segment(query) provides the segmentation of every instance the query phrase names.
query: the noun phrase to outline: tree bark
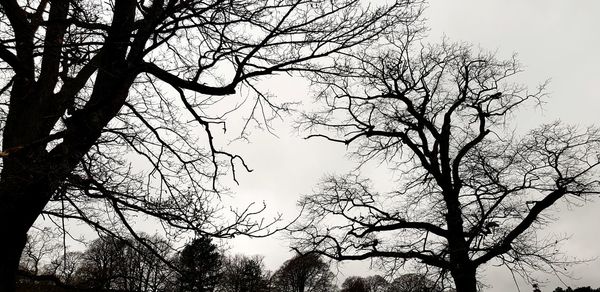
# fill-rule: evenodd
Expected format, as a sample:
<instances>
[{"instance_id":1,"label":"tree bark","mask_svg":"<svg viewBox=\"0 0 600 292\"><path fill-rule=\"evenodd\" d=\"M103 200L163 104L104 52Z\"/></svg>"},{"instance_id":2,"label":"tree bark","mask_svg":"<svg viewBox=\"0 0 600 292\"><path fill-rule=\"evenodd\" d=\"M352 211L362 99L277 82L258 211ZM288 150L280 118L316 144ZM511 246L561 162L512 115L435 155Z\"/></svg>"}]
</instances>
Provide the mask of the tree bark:
<instances>
[{"instance_id":1,"label":"tree bark","mask_svg":"<svg viewBox=\"0 0 600 292\"><path fill-rule=\"evenodd\" d=\"M0 231L2 235L2 240L0 240L0 292L11 292L15 291L16 276L20 260L20 256L25 246L27 239L27 230L32 226L44 205L47 203L49 197L44 190L40 189L35 193L33 189L29 190L26 188L9 190L6 186L13 186L20 183L14 180L10 182L3 182L0 188L0 200L3 202L0 205ZM6 167L3 171L3 181L5 181L4 175L6 171Z\"/></svg>"},{"instance_id":2,"label":"tree bark","mask_svg":"<svg viewBox=\"0 0 600 292\"><path fill-rule=\"evenodd\" d=\"M466 265L461 265L456 269L451 272L452 276L454 280L455 286L457 292L477 292L476 268Z\"/></svg>"},{"instance_id":3,"label":"tree bark","mask_svg":"<svg viewBox=\"0 0 600 292\"><path fill-rule=\"evenodd\" d=\"M5 210L5 208L0 208L0 219L2 223L2 227L3 238L0 244L0 292L11 292L15 291L16 275L18 268L21 253L26 243L26 234L27 230L22 230L11 224L15 220L11 218L10 210Z\"/></svg>"},{"instance_id":4,"label":"tree bark","mask_svg":"<svg viewBox=\"0 0 600 292\"><path fill-rule=\"evenodd\" d=\"M15 85L11 94L11 107L4 127L2 165L0 176L0 235L0 286L0 292L15 290L15 282L21 253L27 241L27 232L50 199L52 193L57 184L50 184L58 166L47 163L47 153L44 149L45 144L35 142L42 137L40 130L46 121L40 117L40 103L30 100L35 90L30 91L30 95L19 95L26 92L27 82L19 82L19 86ZM26 105L22 100L31 101L28 105L31 109L27 115Z\"/></svg>"}]
</instances>

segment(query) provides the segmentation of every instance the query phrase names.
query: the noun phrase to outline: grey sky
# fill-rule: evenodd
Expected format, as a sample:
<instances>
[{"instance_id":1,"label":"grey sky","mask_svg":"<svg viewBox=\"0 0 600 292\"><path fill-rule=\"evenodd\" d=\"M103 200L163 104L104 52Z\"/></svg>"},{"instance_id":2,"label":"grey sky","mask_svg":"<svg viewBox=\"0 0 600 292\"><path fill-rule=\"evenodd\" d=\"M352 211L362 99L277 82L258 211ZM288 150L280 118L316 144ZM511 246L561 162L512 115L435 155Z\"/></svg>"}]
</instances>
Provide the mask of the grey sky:
<instances>
[{"instance_id":1,"label":"grey sky","mask_svg":"<svg viewBox=\"0 0 600 292\"><path fill-rule=\"evenodd\" d=\"M529 129L543 122L560 119L568 123L584 126L599 123L600 97L597 86L600 82L600 32L600 1L590 0L569 1L465 0L433 0L426 11L427 23L431 41L439 41L444 34L452 41L462 41L475 44L486 50L496 50L500 58L516 52L526 71L520 75L520 81L532 88L548 78L552 80L549 89L550 95L544 108L517 113L518 129ZM316 140L304 140L295 134L288 135L289 128L278 125L279 139L261 131L253 131L250 144L236 142L230 146L243 155L255 172L248 174L238 173L241 186L232 188L237 202L265 201L272 212L280 211L289 218L296 212L295 203L300 195L309 193L323 175L329 173L342 173L353 167L345 156L345 147ZM566 254L590 259L600 257L599 236L596 226L600 221L600 199L578 208L561 206L555 210L558 220L544 232L571 235L564 247ZM228 242L234 252L264 255L268 268L275 269L290 255L287 242L278 237L263 239L238 239ZM600 288L600 260L595 259L587 263L576 266L572 271L577 280L563 279L571 286L589 285ZM506 271L491 266L482 273L484 281L493 286L485 291L518 291L511 277ZM299 99L309 103L308 94L304 83L284 78L277 78L275 93L286 98ZM377 272L369 271L366 263L343 264L340 277ZM542 291L550 291L560 284L555 278L546 276L548 283L543 285ZM520 283L521 291L531 291L530 287Z\"/></svg>"}]
</instances>

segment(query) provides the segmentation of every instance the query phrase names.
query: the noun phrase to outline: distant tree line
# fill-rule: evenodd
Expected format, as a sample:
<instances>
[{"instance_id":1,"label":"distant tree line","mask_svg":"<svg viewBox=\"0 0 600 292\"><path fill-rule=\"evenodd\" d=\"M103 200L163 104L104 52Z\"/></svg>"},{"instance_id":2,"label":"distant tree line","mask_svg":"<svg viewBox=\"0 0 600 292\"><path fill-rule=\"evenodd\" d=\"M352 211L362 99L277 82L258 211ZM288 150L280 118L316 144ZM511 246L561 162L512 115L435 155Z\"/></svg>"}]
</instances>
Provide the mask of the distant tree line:
<instances>
[{"instance_id":1,"label":"distant tree line","mask_svg":"<svg viewBox=\"0 0 600 292\"><path fill-rule=\"evenodd\" d=\"M594 289L589 286L584 286L586 287L582 287L574 288L568 287L565 289L561 287L558 287L552 291L555 292L600 292L600 287L595 289Z\"/></svg>"},{"instance_id":2,"label":"distant tree line","mask_svg":"<svg viewBox=\"0 0 600 292\"><path fill-rule=\"evenodd\" d=\"M332 272L329 264L316 254L297 255L287 260L274 272L268 271L264 265L262 256L228 255L207 237L199 237L185 245L181 251L176 251L170 243L158 236L143 235L146 242L152 244L152 251L136 240L126 240L109 237L101 237L89 243L84 251L68 251L44 232L37 232L30 235L24 252L21 258L18 286L18 291L54 291L58 292L81 291L112 291L181 292L185 291L204 292L326 292L334 291L347 292L431 292L443 291L435 282L420 274L408 274L399 276L390 282L378 275L364 277L352 276L345 279L339 289L336 284L336 275Z\"/></svg>"}]
</instances>

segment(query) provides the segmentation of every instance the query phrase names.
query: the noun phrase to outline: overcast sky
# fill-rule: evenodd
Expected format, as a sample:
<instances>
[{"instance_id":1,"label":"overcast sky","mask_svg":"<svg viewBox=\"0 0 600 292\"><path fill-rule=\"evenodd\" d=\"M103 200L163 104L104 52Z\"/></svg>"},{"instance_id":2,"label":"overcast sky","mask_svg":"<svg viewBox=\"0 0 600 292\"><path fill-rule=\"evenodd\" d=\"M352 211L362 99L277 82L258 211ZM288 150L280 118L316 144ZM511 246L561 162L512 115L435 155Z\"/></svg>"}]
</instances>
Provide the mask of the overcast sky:
<instances>
[{"instance_id":1,"label":"overcast sky","mask_svg":"<svg viewBox=\"0 0 600 292\"><path fill-rule=\"evenodd\" d=\"M494 1L482 0L433 0L426 11L430 40L439 41L444 35L453 41L462 41L474 44L484 49L496 51L501 58L516 52L525 69L519 80L533 88L546 79L551 78L548 102L543 109L518 113L519 129L529 129L541 123L558 119L568 123L584 126L600 123L600 97L598 93L600 81L600 1L498 0ZM345 147L317 140L304 140L284 126L278 126L279 138L255 130L251 137L251 143L235 143L230 145L241 154L255 171L249 174L238 174L241 186L233 188L237 202L266 201L270 210L283 212L288 218L297 212L295 204L300 195L309 193L323 174L344 173L354 165L345 157ZM593 260L573 268L572 272L577 279L564 279L568 285L600 287L600 260L592 258L600 256L600 250L598 226L600 222L600 199L578 208L556 208L558 221L550 226L546 232L572 236L564 247L565 254ZM238 239L228 242L233 252L264 255L268 268L275 269L285 260L291 256L287 242L280 237L263 239ZM484 282L493 286L485 291L518 291L510 275L502 269L489 267L482 273ZM305 84L297 80L278 80L276 93L292 99L308 100ZM352 263L342 265L340 278L353 275L373 274L365 263ZM551 291L561 283L556 278L546 276L548 283L542 284L542 291ZM530 287L520 283L521 291L531 291ZM386 183L385 179L380 179L378 183Z\"/></svg>"}]
</instances>

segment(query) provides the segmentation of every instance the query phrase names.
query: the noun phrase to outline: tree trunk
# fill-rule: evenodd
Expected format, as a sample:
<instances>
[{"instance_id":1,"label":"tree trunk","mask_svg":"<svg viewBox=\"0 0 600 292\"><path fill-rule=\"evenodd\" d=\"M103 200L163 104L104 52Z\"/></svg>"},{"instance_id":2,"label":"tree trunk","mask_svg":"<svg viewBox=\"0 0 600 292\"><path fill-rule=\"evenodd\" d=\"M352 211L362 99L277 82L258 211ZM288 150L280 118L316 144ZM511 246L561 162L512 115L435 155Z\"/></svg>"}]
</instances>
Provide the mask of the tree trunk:
<instances>
[{"instance_id":1,"label":"tree trunk","mask_svg":"<svg viewBox=\"0 0 600 292\"><path fill-rule=\"evenodd\" d=\"M27 239L27 232L35 220L37 216L32 216L31 213L20 208L19 204L0 204L0 231L2 235L0 242L0 292L13 292L15 289L16 276L20 260L21 254L25 246ZM0 198L6 201L8 196L0 193Z\"/></svg>"},{"instance_id":2,"label":"tree trunk","mask_svg":"<svg viewBox=\"0 0 600 292\"><path fill-rule=\"evenodd\" d=\"M0 185L0 292L13 292L15 288L15 282L21 254L27 241L27 233L49 200L51 191L47 182L47 176L41 175L39 171L44 168L39 164L35 167L36 160L30 156L23 156L15 155L11 157L5 157L1 174Z\"/></svg>"},{"instance_id":3,"label":"tree trunk","mask_svg":"<svg viewBox=\"0 0 600 292\"><path fill-rule=\"evenodd\" d=\"M28 231L42 211L53 193L100 136L104 127L116 116L128 95L129 89L135 78L137 73L132 71L126 58L131 36L131 28L135 20L136 0L116 1L112 25L104 47L105 51L89 102L65 121L67 128L63 134L63 142L48 152L46 147L51 131L70 103L78 92L67 92L59 101L53 92L59 71L57 60L60 50L44 50L41 73L38 82L35 81L33 51L33 34L21 35L21 40L17 40L17 48L18 56L26 66L22 73L16 72L11 90L10 104L2 135L2 161L0 179L0 292L13 292L21 253L25 245ZM56 18L66 18L68 4L52 1L51 17L55 13ZM54 29L54 38L50 41L58 47L65 29L64 25Z\"/></svg>"},{"instance_id":4,"label":"tree trunk","mask_svg":"<svg viewBox=\"0 0 600 292\"><path fill-rule=\"evenodd\" d=\"M27 230L19 230L19 228L10 228L10 226L13 221L10 217L6 216L6 210L0 209L0 217L3 237L0 244L0 292L11 292L15 291L16 275L18 268L21 253L26 243L26 236Z\"/></svg>"},{"instance_id":5,"label":"tree trunk","mask_svg":"<svg viewBox=\"0 0 600 292\"><path fill-rule=\"evenodd\" d=\"M448 225L448 242L450 250L450 262L455 265L451 272L453 278L455 283L456 292L477 292L476 268L471 261L468 253L469 247L464 237L462 213L461 205L459 201L459 191L446 191L444 197L448 212L446 215L446 221Z\"/></svg>"},{"instance_id":6,"label":"tree trunk","mask_svg":"<svg viewBox=\"0 0 600 292\"><path fill-rule=\"evenodd\" d=\"M462 266L455 270L451 273L454 280L455 286L457 292L477 292L477 288L476 269L471 267L466 266Z\"/></svg>"}]
</instances>

